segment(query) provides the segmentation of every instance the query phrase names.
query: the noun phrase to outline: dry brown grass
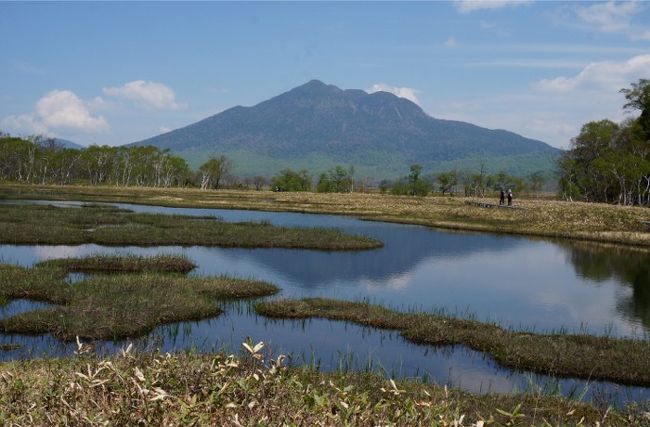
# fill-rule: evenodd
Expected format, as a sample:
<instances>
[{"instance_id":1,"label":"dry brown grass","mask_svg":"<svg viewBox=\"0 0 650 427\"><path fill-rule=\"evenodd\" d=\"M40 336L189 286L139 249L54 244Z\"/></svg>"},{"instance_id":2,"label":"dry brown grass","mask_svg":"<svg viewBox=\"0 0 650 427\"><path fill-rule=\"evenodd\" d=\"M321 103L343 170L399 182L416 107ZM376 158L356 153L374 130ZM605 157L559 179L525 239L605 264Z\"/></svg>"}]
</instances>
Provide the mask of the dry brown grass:
<instances>
[{"instance_id":1,"label":"dry brown grass","mask_svg":"<svg viewBox=\"0 0 650 427\"><path fill-rule=\"evenodd\" d=\"M168 189L67 186L28 186L3 184L0 188L0 197L63 200L108 201L183 207L196 207L339 214L352 215L365 219L414 224L451 229L520 234L536 236L569 238L646 247L650 247L650 233L640 222L650 219L650 211L644 208L585 203L571 203L553 200L515 200L516 205L524 210L490 209L465 205L466 198L430 197L424 198L375 194L331 194L302 192L288 193L225 190L213 191L203 191L195 189Z\"/></svg>"},{"instance_id":2,"label":"dry brown grass","mask_svg":"<svg viewBox=\"0 0 650 427\"><path fill-rule=\"evenodd\" d=\"M642 410L621 412L608 408L599 409L589 405L556 397L536 394L507 396L475 396L441 387L424 385L410 381L394 381L367 374L325 374L306 369L287 369L283 363L284 357L265 357L263 344L246 343L243 358L223 354L203 355L134 354L127 349L119 356L107 359L86 355L60 360L23 361L0 365L0 422L4 425L127 425L313 426L469 426L556 425L591 426L596 425L646 426L650 415ZM80 354L87 347L78 344Z\"/></svg>"}]
</instances>

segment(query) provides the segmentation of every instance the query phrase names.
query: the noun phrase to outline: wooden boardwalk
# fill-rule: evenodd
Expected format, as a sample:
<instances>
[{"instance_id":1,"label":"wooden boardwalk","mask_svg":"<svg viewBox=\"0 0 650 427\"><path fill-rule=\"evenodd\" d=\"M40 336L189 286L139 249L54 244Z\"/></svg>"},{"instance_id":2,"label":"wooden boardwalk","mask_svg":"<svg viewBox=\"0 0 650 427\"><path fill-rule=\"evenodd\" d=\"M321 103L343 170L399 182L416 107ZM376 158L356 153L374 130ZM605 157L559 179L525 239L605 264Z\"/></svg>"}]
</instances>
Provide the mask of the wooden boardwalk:
<instances>
[{"instance_id":1,"label":"wooden boardwalk","mask_svg":"<svg viewBox=\"0 0 650 427\"><path fill-rule=\"evenodd\" d=\"M464 203L467 205L485 208L497 208L506 209L521 210L525 210L525 208L516 206L512 206L502 205L484 202L482 201L465 201Z\"/></svg>"}]
</instances>

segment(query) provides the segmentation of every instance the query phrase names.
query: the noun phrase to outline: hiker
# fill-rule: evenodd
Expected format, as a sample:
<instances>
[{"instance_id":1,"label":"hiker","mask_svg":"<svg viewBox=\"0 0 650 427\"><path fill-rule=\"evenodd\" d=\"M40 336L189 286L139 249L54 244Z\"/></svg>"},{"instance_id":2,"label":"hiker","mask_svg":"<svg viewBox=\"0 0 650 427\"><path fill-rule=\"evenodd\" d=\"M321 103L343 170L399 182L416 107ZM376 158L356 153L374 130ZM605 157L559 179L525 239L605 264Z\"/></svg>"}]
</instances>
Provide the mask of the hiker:
<instances>
[{"instance_id":1,"label":"hiker","mask_svg":"<svg viewBox=\"0 0 650 427\"><path fill-rule=\"evenodd\" d=\"M512 206L512 204L513 194L511 189L508 189L507 197L508 201L508 206Z\"/></svg>"},{"instance_id":2,"label":"hiker","mask_svg":"<svg viewBox=\"0 0 650 427\"><path fill-rule=\"evenodd\" d=\"M502 188L500 191L499 207L505 205L505 192Z\"/></svg>"}]
</instances>

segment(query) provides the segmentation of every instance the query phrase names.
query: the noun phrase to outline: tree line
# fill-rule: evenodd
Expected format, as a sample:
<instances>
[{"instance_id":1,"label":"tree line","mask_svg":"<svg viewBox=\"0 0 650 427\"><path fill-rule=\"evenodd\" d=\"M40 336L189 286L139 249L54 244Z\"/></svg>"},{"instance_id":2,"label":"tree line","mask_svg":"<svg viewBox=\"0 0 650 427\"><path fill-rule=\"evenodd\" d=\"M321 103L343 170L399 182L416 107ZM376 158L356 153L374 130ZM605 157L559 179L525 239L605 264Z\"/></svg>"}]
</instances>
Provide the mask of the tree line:
<instances>
[{"instance_id":1,"label":"tree line","mask_svg":"<svg viewBox=\"0 0 650 427\"><path fill-rule=\"evenodd\" d=\"M184 160L154 146L92 146L80 149L67 148L53 139L39 136L24 138L14 137L0 132L0 180L37 184L51 184L64 185L78 183L101 185L158 187L197 187L203 189L217 189L225 187L262 190L268 187L274 191L308 191L346 193L378 188L383 192L400 195L424 196L437 189L444 195L455 195L460 187L466 196L484 196L488 190L508 187L521 189L527 186L525 181L502 172L494 175L486 175L483 165L477 173L451 171L438 174L422 176L423 168L419 165L412 165L408 176L392 181L385 180L377 183L370 179L356 179L354 167L338 165L320 174L316 181L307 170L284 169L268 180L264 175L239 179L232 174L232 161L225 155L213 156L205 162L194 172ZM540 174L537 182L534 175L528 188L538 189L544 178Z\"/></svg>"},{"instance_id":2,"label":"tree line","mask_svg":"<svg viewBox=\"0 0 650 427\"><path fill-rule=\"evenodd\" d=\"M37 136L24 139L0 133L0 179L25 183L66 185L77 182L84 182L93 185L144 186L153 187L185 186L191 184L194 178L193 173L184 159L170 154L168 150L161 150L152 146L91 146L83 149L67 148L53 139Z\"/></svg>"},{"instance_id":3,"label":"tree line","mask_svg":"<svg viewBox=\"0 0 650 427\"><path fill-rule=\"evenodd\" d=\"M545 174L540 171L531 174L524 178L513 176L502 171L494 174L487 174L485 166L481 165L480 170L476 172L455 170L434 174L423 175L423 166L418 164L412 164L409 170L409 174L396 180L383 180L378 183L377 187L381 193L389 193L394 195L425 196L437 191L445 195L452 196L460 194L469 197L486 197L490 192L511 189L520 193L534 193L542 191L546 178ZM355 191L355 184L365 190L368 186L363 180L354 180L354 167L337 166L324 173L320 174L318 181L313 186L313 178L307 170L295 171L289 168L283 170L271 179L270 186L273 191L309 191L346 193Z\"/></svg>"},{"instance_id":4,"label":"tree line","mask_svg":"<svg viewBox=\"0 0 650 427\"><path fill-rule=\"evenodd\" d=\"M137 186L148 187L197 187L203 189L218 189L226 185L237 188L253 188L260 191L268 185L268 180L262 176L240 179L232 175L232 162L226 155L213 155L194 172L184 159L153 146L91 146L84 148L68 148L54 139L41 136L32 136L21 138L0 132L0 181L8 181L33 184L50 184L63 185L79 183L93 185Z\"/></svg>"},{"instance_id":5,"label":"tree line","mask_svg":"<svg viewBox=\"0 0 650 427\"><path fill-rule=\"evenodd\" d=\"M436 174L422 175L422 165L415 164L411 166L409 175L394 182L384 181L380 184L380 192L397 195L424 196L434 191L438 191L443 195L454 196L459 194L468 197L486 197L490 192L511 189L520 193L536 193L541 191L546 181L546 175L540 171L531 174L524 178L513 176L503 171L493 174L487 174L485 165L481 165L477 172L452 170Z\"/></svg>"},{"instance_id":6,"label":"tree line","mask_svg":"<svg viewBox=\"0 0 650 427\"><path fill-rule=\"evenodd\" d=\"M639 110L642 114L637 118L631 118L618 123L607 119L589 122L583 125L579 134L572 141L571 149L564 154L559 163L561 196L567 200L578 200L592 202L616 203L626 205L650 206L650 80L642 79L621 91L627 100L624 110Z\"/></svg>"}]
</instances>

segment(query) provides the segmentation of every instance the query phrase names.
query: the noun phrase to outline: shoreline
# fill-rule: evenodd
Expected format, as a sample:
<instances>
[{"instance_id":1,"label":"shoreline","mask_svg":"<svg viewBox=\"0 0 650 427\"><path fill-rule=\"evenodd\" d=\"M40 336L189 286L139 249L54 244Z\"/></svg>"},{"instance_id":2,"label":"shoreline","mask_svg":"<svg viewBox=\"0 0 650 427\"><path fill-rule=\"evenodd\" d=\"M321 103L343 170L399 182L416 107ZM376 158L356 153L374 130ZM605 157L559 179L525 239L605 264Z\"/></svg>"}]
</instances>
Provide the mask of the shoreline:
<instances>
[{"instance_id":1,"label":"shoreline","mask_svg":"<svg viewBox=\"0 0 650 427\"><path fill-rule=\"evenodd\" d=\"M141 205L181 208L243 210L350 216L361 220L423 226L439 229L590 242L609 244L632 249L650 251L650 232L643 230L628 230L633 223L641 227L641 221L650 217L650 211L643 208L610 205L528 199L518 201L533 213L546 204L573 221L557 221L563 224L563 229L551 221L521 220L522 212L484 212L495 210L465 205L465 201L473 198L448 198L429 196L423 198L360 193L323 193L297 192L291 193L245 190L229 190L207 191L197 189L69 186L51 186L8 184L0 184L0 198L20 200L76 201L87 202L126 203ZM579 229L582 219L580 214L584 211L603 211L591 216L612 216L611 222L618 224L619 228ZM369 209L357 209L360 201L369 203ZM427 218L422 215L429 208L435 215ZM628 229L619 224L625 223Z\"/></svg>"}]
</instances>

